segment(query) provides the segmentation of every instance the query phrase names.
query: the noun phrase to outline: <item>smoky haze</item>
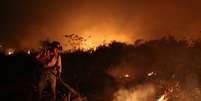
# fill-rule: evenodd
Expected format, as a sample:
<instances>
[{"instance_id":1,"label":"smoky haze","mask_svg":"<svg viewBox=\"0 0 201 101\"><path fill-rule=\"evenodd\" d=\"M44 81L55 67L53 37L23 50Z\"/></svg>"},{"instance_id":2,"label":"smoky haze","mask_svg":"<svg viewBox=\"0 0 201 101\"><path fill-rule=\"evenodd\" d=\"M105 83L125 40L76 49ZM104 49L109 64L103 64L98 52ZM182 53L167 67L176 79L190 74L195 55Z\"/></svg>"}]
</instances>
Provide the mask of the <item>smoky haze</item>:
<instances>
[{"instance_id":1,"label":"smoky haze","mask_svg":"<svg viewBox=\"0 0 201 101\"><path fill-rule=\"evenodd\" d=\"M9 45L9 46L22 48L29 47L36 47L39 40L50 39L55 40L59 40L63 43L67 42L64 37L65 34L71 34L73 33L78 34L84 37L91 36L90 43L94 45L91 46L96 46L104 41L108 42L112 40L115 40L123 42L133 42L138 39L145 39L147 40L157 38L169 34L173 35L178 38L182 38L186 37L190 39L198 38L201 34L200 32L201 20L200 21L201 14L199 10L201 9L200 5L201 1L195 0L165 0L167 1L155 0L150 1L142 0L75 0L57 1L51 0L29 1L25 0L17 1L12 0L8 1L1 1L1 15L0 20L1 24L0 33L1 33L0 42Z\"/></svg>"}]
</instances>

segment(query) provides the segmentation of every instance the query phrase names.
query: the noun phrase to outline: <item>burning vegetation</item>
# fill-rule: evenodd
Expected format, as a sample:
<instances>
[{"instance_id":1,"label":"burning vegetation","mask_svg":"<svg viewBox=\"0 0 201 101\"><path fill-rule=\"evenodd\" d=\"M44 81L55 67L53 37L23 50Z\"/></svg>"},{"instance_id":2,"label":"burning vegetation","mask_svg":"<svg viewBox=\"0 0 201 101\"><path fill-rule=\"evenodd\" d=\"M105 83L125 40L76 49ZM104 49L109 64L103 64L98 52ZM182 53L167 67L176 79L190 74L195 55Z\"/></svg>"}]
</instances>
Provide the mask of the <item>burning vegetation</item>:
<instances>
[{"instance_id":1,"label":"burning vegetation","mask_svg":"<svg viewBox=\"0 0 201 101\"><path fill-rule=\"evenodd\" d=\"M147 41L139 40L132 45L118 42L113 42L107 45L102 45L93 50L85 51L79 50L71 52L66 52L62 53L63 64L63 74L62 78L74 88L83 95L87 97L88 101L200 101L201 93L201 40L192 41L190 45L188 40L177 40L173 37L169 36L160 39ZM22 101L26 99L21 95L26 95L30 90L24 88L30 88L32 77L31 73L33 72L35 66L32 57L34 54L29 55L25 54L17 53L10 56L1 55L0 58L2 62L0 63L3 68L4 73L2 73L0 77L7 77L7 79L2 79L4 83L2 84L1 88L5 93L4 97L11 101L11 100L18 99ZM62 87L58 87L58 94L67 91L63 91Z\"/></svg>"}]
</instances>

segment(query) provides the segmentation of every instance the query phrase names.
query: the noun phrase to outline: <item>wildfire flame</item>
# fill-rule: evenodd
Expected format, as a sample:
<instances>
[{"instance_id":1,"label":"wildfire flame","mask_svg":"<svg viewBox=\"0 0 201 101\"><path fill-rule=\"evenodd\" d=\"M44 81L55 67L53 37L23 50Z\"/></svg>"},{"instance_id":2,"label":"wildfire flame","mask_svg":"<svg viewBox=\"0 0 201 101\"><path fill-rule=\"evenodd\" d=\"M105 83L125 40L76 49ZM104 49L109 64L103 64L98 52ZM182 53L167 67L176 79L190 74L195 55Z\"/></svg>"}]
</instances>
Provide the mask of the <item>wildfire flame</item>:
<instances>
[{"instance_id":1,"label":"wildfire flame","mask_svg":"<svg viewBox=\"0 0 201 101\"><path fill-rule=\"evenodd\" d=\"M168 101L167 95L165 94L164 94L156 101Z\"/></svg>"},{"instance_id":2,"label":"wildfire flame","mask_svg":"<svg viewBox=\"0 0 201 101\"><path fill-rule=\"evenodd\" d=\"M141 85L138 87L133 88L129 89L120 89L114 94L114 98L113 101L153 101L153 97L155 93L155 90L154 85L146 84L148 85Z\"/></svg>"}]
</instances>

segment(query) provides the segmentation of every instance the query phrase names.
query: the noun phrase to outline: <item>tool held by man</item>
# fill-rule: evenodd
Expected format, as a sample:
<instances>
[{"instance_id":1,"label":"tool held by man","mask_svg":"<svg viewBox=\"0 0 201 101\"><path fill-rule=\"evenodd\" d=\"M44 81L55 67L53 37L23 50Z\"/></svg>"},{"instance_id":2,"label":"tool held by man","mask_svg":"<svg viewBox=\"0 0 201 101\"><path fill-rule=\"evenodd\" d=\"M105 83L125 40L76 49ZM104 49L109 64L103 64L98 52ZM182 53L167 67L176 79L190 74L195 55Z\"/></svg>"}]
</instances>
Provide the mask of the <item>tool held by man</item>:
<instances>
[{"instance_id":1,"label":"tool held by man","mask_svg":"<svg viewBox=\"0 0 201 101\"><path fill-rule=\"evenodd\" d=\"M67 88L70 92L71 93L76 97L73 101L87 101L87 98L86 97L82 97L77 91L68 84L66 83L59 77L59 79L58 79L61 84ZM70 98L69 97L69 99L70 99Z\"/></svg>"}]
</instances>

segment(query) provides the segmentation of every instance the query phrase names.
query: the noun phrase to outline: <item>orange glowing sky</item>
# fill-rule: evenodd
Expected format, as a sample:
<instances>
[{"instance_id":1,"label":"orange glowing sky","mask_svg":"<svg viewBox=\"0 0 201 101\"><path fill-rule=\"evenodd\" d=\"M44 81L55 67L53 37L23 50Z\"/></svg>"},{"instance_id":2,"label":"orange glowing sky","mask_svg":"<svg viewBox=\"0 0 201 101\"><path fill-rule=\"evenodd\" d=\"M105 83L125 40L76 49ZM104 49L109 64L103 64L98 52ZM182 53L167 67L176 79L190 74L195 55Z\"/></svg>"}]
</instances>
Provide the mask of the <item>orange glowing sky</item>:
<instances>
[{"instance_id":1,"label":"orange glowing sky","mask_svg":"<svg viewBox=\"0 0 201 101\"><path fill-rule=\"evenodd\" d=\"M160 37L169 34L173 35L180 38L184 37L191 38L197 38L201 36L200 29L201 31L201 12L200 14L201 5L200 7L201 2L197 0L190 0L192 1L184 0L156 0L152 1L144 0L64 0L59 1L51 0L38 0L29 1L25 0L21 0L18 2L5 1L1 7L4 11L0 19L2 23L1 24L1 32L0 43L5 43L11 46L23 48L26 47L37 47L39 40L43 40L47 39L54 40L59 40L64 44L68 43L65 39L64 35L69 34L77 34L83 37L87 37L90 36L83 46L86 48L95 47L105 42L107 43L113 40L124 42L133 43L137 39L151 39Z\"/></svg>"}]
</instances>

